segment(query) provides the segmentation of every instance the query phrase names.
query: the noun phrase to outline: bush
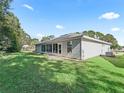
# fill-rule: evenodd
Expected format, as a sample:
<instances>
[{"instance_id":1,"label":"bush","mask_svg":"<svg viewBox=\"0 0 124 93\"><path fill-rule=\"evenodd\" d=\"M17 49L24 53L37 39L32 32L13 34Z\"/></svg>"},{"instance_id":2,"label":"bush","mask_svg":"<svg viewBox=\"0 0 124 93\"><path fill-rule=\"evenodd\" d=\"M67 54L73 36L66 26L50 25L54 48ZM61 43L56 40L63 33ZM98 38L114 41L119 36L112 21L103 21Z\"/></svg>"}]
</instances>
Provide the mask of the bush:
<instances>
[{"instance_id":1,"label":"bush","mask_svg":"<svg viewBox=\"0 0 124 93\"><path fill-rule=\"evenodd\" d=\"M0 57L1 57L7 52L4 51L0 51Z\"/></svg>"}]
</instances>

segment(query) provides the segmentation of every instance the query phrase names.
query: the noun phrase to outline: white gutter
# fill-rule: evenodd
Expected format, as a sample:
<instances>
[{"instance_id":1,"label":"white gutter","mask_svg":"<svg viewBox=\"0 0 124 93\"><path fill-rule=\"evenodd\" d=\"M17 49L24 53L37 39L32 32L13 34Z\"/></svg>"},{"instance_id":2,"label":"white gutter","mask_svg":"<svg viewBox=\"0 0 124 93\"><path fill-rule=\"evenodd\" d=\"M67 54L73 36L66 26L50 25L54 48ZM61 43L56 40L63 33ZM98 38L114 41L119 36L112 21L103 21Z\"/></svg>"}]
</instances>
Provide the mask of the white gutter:
<instances>
[{"instance_id":1,"label":"white gutter","mask_svg":"<svg viewBox=\"0 0 124 93\"><path fill-rule=\"evenodd\" d=\"M112 43L107 42L97 39L86 36L83 36L84 39L89 39L87 40L95 41L100 43L109 44L107 45L112 45Z\"/></svg>"}]
</instances>

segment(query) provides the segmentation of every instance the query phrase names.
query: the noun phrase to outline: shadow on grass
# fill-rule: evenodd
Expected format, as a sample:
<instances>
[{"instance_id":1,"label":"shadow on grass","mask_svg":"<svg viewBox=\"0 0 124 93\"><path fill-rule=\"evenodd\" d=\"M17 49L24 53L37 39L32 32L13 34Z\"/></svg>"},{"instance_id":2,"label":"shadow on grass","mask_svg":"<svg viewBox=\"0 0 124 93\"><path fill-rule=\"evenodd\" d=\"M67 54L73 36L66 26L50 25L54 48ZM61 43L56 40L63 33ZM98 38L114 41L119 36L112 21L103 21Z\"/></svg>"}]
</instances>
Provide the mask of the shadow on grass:
<instances>
[{"instance_id":1,"label":"shadow on grass","mask_svg":"<svg viewBox=\"0 0 124 93\"><path fill-rule=\"evenodd\" d=\"M64 66L63 66L63 61L48 62L50 61L46 58L42 57L42 58L33 56L28 54L23 54L18 56L17 56L13 58L7 59L5 59L1 60L0 65L0 92L5 93L71 93L75 92L75 91L70 85L63 82L61 83L57 82L57 79L53 80L51 79L55 76L55 72L60 73L68 73L71 71L66 71L62 70ZM68 65L66 64L64 64L64 65ZM77 91L79 90L75 90Z\"/></svg>"},{"instance_id":2,"label":"shadow on grass","mask_svg":"<svg viewBox=\"0 0 124 93\"><path fill-rule=\"evenodd\" d=\"M13 58L6 59L0 60L0 92L3 93L94 93L103 91L109 93L120 93L121 91L114 88L115 86L123 87L124 85L123 83L109 80L109 77L104 76L100 76L97 71L90 69L85 69L83 65L88 66L82 63L76 63L66 62L58 60L54 61L55 60L49 60L46 58L45 57L33 56L33 54L20 54L22 55L18 55ZM104 71L105 70L101 68L98 66L90 65L89 64L89 68L94 68L99 69ZM113 73L108 71L109 75L110 74ZM115 73L112 75L116 75L116 73L112 72Z\"/></svg>"}]
</instances>

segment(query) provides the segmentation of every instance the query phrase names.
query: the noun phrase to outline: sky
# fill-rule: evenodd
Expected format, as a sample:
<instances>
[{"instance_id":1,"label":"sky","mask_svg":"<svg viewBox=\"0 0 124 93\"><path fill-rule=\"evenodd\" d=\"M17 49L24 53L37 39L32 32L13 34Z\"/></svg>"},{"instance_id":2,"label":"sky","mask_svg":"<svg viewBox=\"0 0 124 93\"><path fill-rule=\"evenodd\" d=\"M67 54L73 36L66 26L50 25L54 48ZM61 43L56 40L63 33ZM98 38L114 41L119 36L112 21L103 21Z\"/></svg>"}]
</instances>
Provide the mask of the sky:
<instances>
[{"instance_id":1,"label":"sky","mask_svg":"<svg viewBox=\"0 0 124 93\"><path fill-rule=\"evenodd\" d=\"M11 5L11 10L19 19L22 27L32 38L36 38L40 39L44 36L50 35L54 35L57 37L64 34L76 32L82 32L85 30L92 30L101 32L105 34L113 34L117 39L120 45L124 45L124 0L14 0Z\"/></svg>"}]
</instances>

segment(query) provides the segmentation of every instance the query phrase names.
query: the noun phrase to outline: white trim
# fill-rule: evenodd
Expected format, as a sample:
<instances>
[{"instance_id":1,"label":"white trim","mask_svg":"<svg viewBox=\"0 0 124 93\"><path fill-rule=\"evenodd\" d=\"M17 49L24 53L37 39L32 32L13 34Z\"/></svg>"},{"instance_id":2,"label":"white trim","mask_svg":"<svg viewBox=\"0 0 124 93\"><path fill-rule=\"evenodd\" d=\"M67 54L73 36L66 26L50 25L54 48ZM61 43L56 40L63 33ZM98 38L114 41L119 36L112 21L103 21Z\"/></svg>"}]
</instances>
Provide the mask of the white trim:
<instances>
[{"instance_id":1,"label":"white trim","mask_svg":"<svg viewBox=\"0 0 124 93\"><path fill-rule=\"evenodd\" d=\"M94 41L105 44L109 45L113 45L111 43L107 42L97 39L86 36L83 36L84 39L86 39Z\"/></svg>"}]
</instances>

